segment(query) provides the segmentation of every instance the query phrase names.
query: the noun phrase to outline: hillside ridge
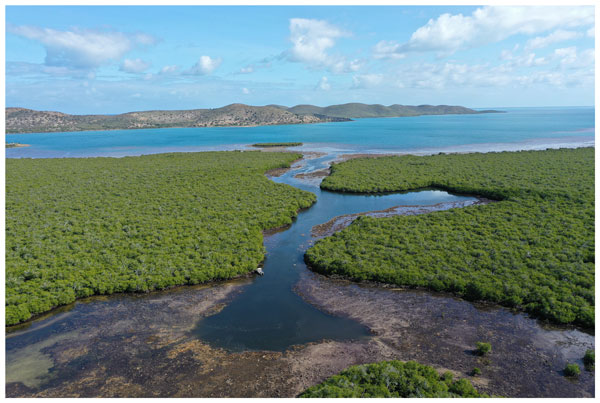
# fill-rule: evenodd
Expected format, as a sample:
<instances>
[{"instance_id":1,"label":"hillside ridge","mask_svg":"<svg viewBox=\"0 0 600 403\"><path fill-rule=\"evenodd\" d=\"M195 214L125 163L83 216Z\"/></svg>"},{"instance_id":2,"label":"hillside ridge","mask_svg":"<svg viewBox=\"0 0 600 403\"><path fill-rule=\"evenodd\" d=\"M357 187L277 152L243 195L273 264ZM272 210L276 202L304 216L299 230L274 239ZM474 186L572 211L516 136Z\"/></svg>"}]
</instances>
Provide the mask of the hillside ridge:
<instances>
[{"instance_id":1,"label":"hillside ridge","mask_svg":"<svg viewBox=\"0 0 600 403\"><path fill-rule=\"evenodd\" d=\"M412 106L394 105L388 106L353 103L320 107L312 105L298 105L291 107L278 105L256 106L234 103L223 107L210 109L134 111L115 115L75 115L54 111L40 111L18 107L6 107L5 112L5 133L60 132L95 130L134 129L186 127L242 127L272 125L301 124L348 121L353 118L376 117L394 117L447 114L472 114L483 113L465 107L444 105L434 106L428 105Z\"/></svg>"}]
</instances>

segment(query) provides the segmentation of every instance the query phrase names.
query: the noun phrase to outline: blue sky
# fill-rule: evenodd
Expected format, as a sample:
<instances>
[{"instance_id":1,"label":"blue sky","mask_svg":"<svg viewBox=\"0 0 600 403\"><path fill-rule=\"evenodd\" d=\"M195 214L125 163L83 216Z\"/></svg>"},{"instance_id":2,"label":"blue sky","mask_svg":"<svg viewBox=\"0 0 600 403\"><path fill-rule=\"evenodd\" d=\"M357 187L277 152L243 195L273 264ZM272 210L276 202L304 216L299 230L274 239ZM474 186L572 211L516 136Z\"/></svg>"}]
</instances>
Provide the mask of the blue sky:
<instances>
[{"instance_id":1,"label":"blue sky","mask_svg":"<svg viewBox=\"0 0 600 403\"><path fill-rule=\"evenodd\" d=\"M6 105L74 113L118 113L137 110L211 108L237 102L254 105L279 104L291 106L306 103L322 105L350 102L390 104L452 104L473 107L528 106L574 106L594 104L594 8L589 6L559 7L340 6L336 7L170 6L101 7L97 6L7 6L6 14Z\"/></svg>"}]
</instances>

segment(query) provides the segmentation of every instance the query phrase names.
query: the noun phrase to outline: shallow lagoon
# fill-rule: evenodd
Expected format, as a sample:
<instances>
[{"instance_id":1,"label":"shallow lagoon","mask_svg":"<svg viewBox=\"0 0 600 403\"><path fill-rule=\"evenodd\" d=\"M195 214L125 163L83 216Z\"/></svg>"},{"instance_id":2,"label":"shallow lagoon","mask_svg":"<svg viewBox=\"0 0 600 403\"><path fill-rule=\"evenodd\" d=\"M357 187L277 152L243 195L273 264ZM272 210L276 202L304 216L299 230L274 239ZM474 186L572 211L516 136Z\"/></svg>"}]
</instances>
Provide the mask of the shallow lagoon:
<instances>
[{"instance_id":1,"label":"shallow lagoon","mask_svg":"<svg viewBox=\"0 0 600 403\"><path fill-rule=\"evenodd\" d=\"M6 134L6 142L16 142L30 145L30 147L6 149L6 156L10 158L29 157L33 158L60 157L119 156L184 151L220 150L245 148L249 144L260 142L281 142L298 141L306 144L297 150L315 150L329 152L407 152L416 153L517 150L593 145L595 129L593 108L504 108L506 113L463 115L424 116L404 118L359 119L349 122L277 126L244 127L148 129L58 133L18 134Z\"/></svg>"}]
</instances>

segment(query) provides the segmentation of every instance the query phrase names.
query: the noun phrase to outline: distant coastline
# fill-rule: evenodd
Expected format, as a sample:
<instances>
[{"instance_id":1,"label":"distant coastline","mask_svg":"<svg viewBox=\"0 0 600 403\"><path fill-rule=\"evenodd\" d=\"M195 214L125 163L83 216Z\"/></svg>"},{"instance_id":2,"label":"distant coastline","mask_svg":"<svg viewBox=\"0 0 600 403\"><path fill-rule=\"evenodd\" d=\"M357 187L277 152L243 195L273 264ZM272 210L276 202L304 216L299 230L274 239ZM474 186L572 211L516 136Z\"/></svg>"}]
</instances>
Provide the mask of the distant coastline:
<instances>
[{"instance_id":1,"label":"distant coastline","mask_svg":"<svg viewBox=\"0 0 600 403\"><path fill-rule=\"evenodd\" d=\"M12 143L6 143L6 148L14 148L25 147L29 147L30 145L30 144Z\"/></svg>"},{"instance_id":2,"label":"distant coastline","mask_svg":"<svg viewBox=\"0 0 600 403\"><path fill-rule=\"evenodd\" d=\"M227 127L244 127L335 122L344 122L359 118L402 117L432 115L498 113L502 111L490 110L479 111L461 106L437 105L421 105L417 106L397 105L371 105L355 103L322 107L307 104L288 107L278 105L252 106L241 104L232 104L221 108L211 109L176 110L161 110L132 112L115 115L73 115L52 111L39 111L23 108L11 107L5 108L6 133L14 134L23 133L71 132L82 131L141 129L160 128Z\"/></svg>"}]
</instances>

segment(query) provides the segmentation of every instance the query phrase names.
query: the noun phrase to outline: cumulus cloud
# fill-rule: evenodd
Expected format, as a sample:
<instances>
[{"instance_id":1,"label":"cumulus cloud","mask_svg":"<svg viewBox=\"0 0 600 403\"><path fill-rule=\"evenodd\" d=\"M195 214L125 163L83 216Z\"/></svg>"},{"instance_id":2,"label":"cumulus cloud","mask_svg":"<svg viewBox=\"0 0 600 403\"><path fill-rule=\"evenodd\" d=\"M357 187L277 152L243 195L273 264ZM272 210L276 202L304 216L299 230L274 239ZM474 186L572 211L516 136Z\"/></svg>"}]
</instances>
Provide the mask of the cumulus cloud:
<instances>
[{"instance_id":1,"label":"cumulus cloud","mask_svg":"<svg viewBox=\"0 0 600 403\"><path fill-rule=\"evenodd\" d=\"M253 65L247 65L249 66L242 67L239 72L242 74L248 74L254 72L254 68L255 69Z\"/></svg>"},{"instance_id":2,"label":"cumulus cloud","mask_svg":"<svg viewBox=\"0 0 600 403\"><path fill-rule=\"evenodd\" d=\"M128 52L138 45L153 45L156 41L152 36L141 33L130 34L114 31L107 32L103 31L74 29L67 31L58 30L33 26L16 26L10 25L6 27L10 33L40 42L46 49L45 66L59 66L77 69L93 69L110 62L118 61Z\"/></svg>"},{"instance_id":3,"label":"cumulus cloud","mask_svg":"<svg viewBox=\"0 0 600 403\"><path fill-rule=\"evenodd\" d=\"M587 26L594 23L594 7L584 6L554 7L547 6L525 7L498 6L486 6L475 10L471 15L455 14L444 13L436 19L430 19L427 24L417 29L411 36L408 42L400 44L393 41L380 41L373 50L375 56L381 58L399 58L410 52L419 52L436 51L440 57L449 55L459 50L471 48L490 43L497 42L517 34L533 35L559 28L573 28Z\"/></svg>"},{"instance_id":4,"label":"cumulus cloud","mask_svg":"<svg viewBox=\"0 0 600 403\"><path fill-rule=\"evenodd\" d=\"M242 87L242 93L246 95L250 94L250 90L248 88L244 87L243 89Z\"/></svg>"},{"instance_id":5,"label":"cumulus cloud","mask_svg":"<svg viewBox=\"0 0 600 403\"><path fill-rule=\"evenodd\" d=\"M330 54L329 52L334 46L338 38L349 36L349 33L323 20L296 18L292 18L289 25L290 33L290 40L294 46L287 52L287 59L291 61L303 63L307 65L311 68L320 69L327 69L335 73L339 73L360 68L360 64L358 60L354 60L349 63L344 56Z\"/></svg>"},{"instance_id":6,"label":"cumulus cloud","mask_svg":"<svg viewBox=\"0 0 600 403\"><path fill-rule=\"evenodd\" d=\"M377 59L383 59L387 58L394 59L400 59L406 57L406 55L400 51L401 46L399 43L392 41L385 41L385 40L377 43L373 49L373 56Z\"/></svg>"},{"instance_id":7,"label":"cumulus cloud","mask_svg":"<svg viewBox=\"0 0 600 403\"><path fill-rule=\"evenodd\" d=\"M125 59L121 65L120 70L125 72L138 74L144 72L152 65L148 62L146 62L139 58L135 59Z\"/></svg>"},{"instance_id":8,"label":"cumulus cloud","mask_svg":"<svg viewBox=\"0 0 600 403\"><path fill-rule=\"evenodd\" d=\"M544 48L554 43L561 42L577 38L583 34L574 31L560 30L560 29L553 32L546 36L539 36L529 40L525 45L525 49L530 50L541 48Z\"/></svg>"},{"instance_id":9,"label":"cumulus cloud","mask_svg":"<svg viewBox=\"0 0 600 403\"><path fill-rule=\"evenodd\" d=\"M331 86L329 82L327 77L323 76L319 82L317 86L318 89L325 91L329 91L331 88Z\"/></svg>"},{"instance_id":10,"label":"cumulus cloud","mask_svg":"<svg viewBox=\"0 0 600 403\"><path fill-rule=\"evenodd\" d=\"M581 51L578 51L576 46L571 47L555 49L553 55L555 59L559 61L560 67L565 68L574 69L589 68L593 70L595 63L595 50L592 48Z\"/></svg>"},{"instance_id":11,"label":"cumulus cloud","mask_svg":"<svg viewBox=\"0 0 600 403\"><path fill-rule=\"evenodd\" d=\"M187 71L187 74L196 75L208 75L212 73L215 69L219 67L222 62L221 58L214 59L209 56L202 55L199 60L191 69Z\"/></svg>"}]
</instances>

